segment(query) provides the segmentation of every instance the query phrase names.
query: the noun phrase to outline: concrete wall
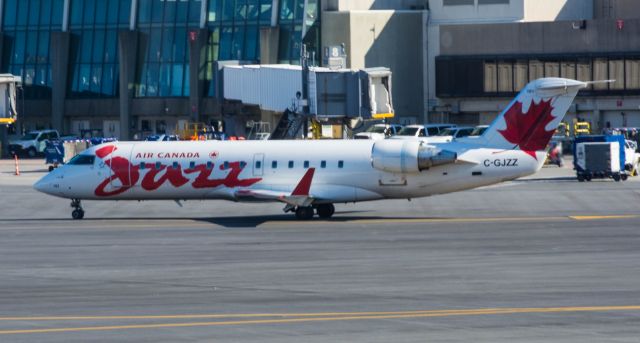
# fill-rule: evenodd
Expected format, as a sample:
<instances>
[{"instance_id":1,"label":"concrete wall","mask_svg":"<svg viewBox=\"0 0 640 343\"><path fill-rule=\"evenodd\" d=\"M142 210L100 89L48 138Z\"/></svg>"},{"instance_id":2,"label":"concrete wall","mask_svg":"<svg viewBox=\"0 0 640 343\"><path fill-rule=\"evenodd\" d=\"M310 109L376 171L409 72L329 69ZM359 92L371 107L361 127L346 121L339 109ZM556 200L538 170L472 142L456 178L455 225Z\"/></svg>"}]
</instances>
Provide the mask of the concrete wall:
<instances>
[{"instance_id":1,"label":"concrete wall","mask_svg":"<svg viewBox=\"0 0 640 343\"><path fill-rule=\"evenodd\" d=\"M422 85L423 49L422 40L424 32L422 28L423 20L423 11L352 11L348 12L323 12L322 46L334 45L345 43L348 67L356 69L372 67L389 67L393 74L392 88L393 102L397 117L413 117L421 122L423 113L423 90Z\"/></svg>"},{"instance_id":2,"label":"concrete wall","mask_svg":"<svg viewBox=\"0 0 640 343\"><path fill-rule=\"evenodd\" d=\"M324 10L333 11L372 10L405 10L426 9L428 0L324 0L323 2Z\"/></svg>"},{"instance_id":3,"label":"concrete wall","mask_svg":"<svg viewBox=\"0 0 640 343\"><path fill-rule=\"evenodd\" d=\"M460 25L454 25L440 26L440 55L481 55L504 54L542 54L565 53L640 51L640 19L626 20L623 30L617 29L615 20L601 20L587 21L586 30L574 29L571 22L526 23L512 24Z\"/></svg>"},{"instance_id":4,"label":"concrete wall","mask_svg":"<svg viewBox=\"0 0 640 343\"><path fill-rule=\"evenodd\" d=\"M443 0L430 0L429 9L432 13L432 21L439 24L447 24L513 22L524 22L593 19L593 2L589 0L512 0L507 4L478 4L478 0L474 1L474 5L443 6Z\"/></svg>"},{"instance_id":5,"label":"concrete wall","mask_svg":"<svg viewBox=\"0 0 640 343\"><path fill-rule=\"evenodd\" d=\"M593 19L593 10L594 6L592 2L587 0L525 0L524 16L523 21L529 22L567 20L588 20Z\"/></svg>"},{"instance_id":6,"label":"concrete wall","mask_svg":"<svg viewBox=\"0 0 640 343\"><path fill-rule=\"evenodd\" d=\"M524 20L524 0L511 0L509 4L481 5L477 5L477 1L472 5L444 6L442 0L429 0L429 9L431 13L431 21L437 24L451 24L497 22L512 22Z\"/></svg>"},{"instance_id":7,"label":"concrete wall","mask_svg":"<svg viewBox=\"0 0 640 343\"><path fill-rule=\"evenodd\" d=\"M597 19L636 19L640 18L640 1L636 0L594 0L594 17Z\"/></svg>"}]
</instances>

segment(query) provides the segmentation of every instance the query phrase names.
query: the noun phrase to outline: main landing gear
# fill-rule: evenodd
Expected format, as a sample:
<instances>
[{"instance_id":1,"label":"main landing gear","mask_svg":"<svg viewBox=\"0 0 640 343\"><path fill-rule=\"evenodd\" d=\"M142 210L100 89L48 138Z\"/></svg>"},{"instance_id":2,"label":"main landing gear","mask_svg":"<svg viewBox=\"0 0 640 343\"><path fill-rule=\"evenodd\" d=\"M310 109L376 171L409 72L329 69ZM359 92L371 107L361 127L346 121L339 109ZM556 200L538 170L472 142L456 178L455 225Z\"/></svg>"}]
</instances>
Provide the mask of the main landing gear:
<instances>
[{"instance_id":1,"label":"main landing gear","mask_svg":"<svg viewBox=\"0 0 640 343\"><path fill-rule=\"evenodd\" d=\"M335 213L335 209L334 205L329 203L330 204L321 204L314 206L305 206L307 207L300 206L295 209L295 215L298 220L310 220L314 217L314 212L316 212L320 218L331 218L334 213Z\"/></svg>"},{"instance_id":2,"label":"main landing gear","mask_svg":"<svg viewBox=\"0 0 640 343\"><path fill-rule=\"evenodd\" d=\"M71 206L71 207L75 209L72 211L72 218L77 220L78 219L83 219L84 215L84 211L81 206L81 200L79 199L72 199Z\"/></svg>"}]
</instances>

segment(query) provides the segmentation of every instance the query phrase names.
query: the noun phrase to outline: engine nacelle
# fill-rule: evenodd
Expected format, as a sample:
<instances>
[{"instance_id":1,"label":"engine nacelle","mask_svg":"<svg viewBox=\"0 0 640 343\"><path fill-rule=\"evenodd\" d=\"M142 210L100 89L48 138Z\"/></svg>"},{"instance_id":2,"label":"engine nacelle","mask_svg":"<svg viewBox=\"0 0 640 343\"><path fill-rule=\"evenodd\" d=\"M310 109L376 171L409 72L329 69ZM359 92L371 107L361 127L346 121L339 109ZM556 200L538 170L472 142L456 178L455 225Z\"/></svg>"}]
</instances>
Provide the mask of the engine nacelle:
<instances>
[{"instance_id":1,"label":"engine nacelle","mask_svg":"<svg viewBox=\"0 0 640 343\"><path fill-rule=\"evenodd\" d=\"M423 142L414 140L386 139L375 142L372 149L372 163L373 167L379 170L396 173L417 173L432 167L455 162L457 158L457 153L440 149L434 146L427 145Z\"/></svg>"}]
</instances>

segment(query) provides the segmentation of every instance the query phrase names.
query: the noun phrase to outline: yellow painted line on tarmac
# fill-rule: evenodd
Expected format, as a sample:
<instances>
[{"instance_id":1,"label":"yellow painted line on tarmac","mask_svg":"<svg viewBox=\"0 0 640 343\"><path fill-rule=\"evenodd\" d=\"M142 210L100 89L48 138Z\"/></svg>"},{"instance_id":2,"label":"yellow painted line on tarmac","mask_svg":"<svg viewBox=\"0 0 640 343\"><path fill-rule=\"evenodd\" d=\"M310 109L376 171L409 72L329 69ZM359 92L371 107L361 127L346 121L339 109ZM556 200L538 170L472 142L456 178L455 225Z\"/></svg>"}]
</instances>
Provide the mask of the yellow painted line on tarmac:
<instances>
[{"instance_id":1,"label":"yellow painted line on tarmac","mask_svg":"<svg viewBox=\"0 0 640 343\"><path fill-rule=\"evenodd\" d=\"M589 220L595 220L616 219L630 219L639 218L640 216L638 215L586 215L582 216L572 216L568 217L574 220L580 220L584 221Z\"/></svg>"},{"instance_id":2,"label":"yellow painted line on tarmac","mask_svg":"<svg viewBox=\"0 0 640 343\"><path fill-rule=\"evenodd\" d=\"M74 318L99 319L121 319L125 318L146 319L168 319L191 318L203 318L200 316L209 316L209 318L238 318L238 316L247 317L290 317L288 318L266 319L255 319L223 321L174 323L140 324L103 326L32 329L6 330L0 330L0 335L72 332L141 329L226 326L241 325L276 324L362 320L372 320L412 318L491 315L543 313L602 312L625 311L640 311L640 305L632 305L628 306L608 306L574 307L530 308L497 308L475 309L443 310L384 312L301 313L293 314L237 314L221 315L217 314L209 315L165 316L124 316L70 317L33 317L29 320L37 320L36 318L66 318L63 320L78 320ZM14 317L23 320L28 320L29 317Z\"/></svg>"}]
</instances>

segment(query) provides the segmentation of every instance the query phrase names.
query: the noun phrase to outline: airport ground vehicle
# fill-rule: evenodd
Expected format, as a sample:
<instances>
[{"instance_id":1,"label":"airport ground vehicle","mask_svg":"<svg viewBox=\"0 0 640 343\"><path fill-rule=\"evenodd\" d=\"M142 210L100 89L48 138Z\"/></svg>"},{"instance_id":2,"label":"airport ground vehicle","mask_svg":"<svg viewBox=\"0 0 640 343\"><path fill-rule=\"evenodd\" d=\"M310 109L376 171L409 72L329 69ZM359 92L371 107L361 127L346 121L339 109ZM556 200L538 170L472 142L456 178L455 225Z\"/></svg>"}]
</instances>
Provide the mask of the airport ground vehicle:
<instances>
[{"instance_id":1,"label":"airport ground vehicle","mask_svg":"<svg viewBox=\"0 0 640 343\"><path fill-rule=\"evenodd\" d=\"M398 124L375 124L367 129L365 132L360 132L353 137L356 139L374 139L374 140L387 138L396 134L401 130L403 126Z\"/></svg>"},{"instance_id":2,"label":"airport ground vehicle","mask_svg":"<svg viewBox=\"0 0 640 343\"><path fill-rule=\"evenodd\" d=\"M443 130L436 136L432 137L428 137L426 140L430 143L443 143L450 142L456 139L463 138L468 138L475 129L474 127L452 127Z\"/></svg>"},{"instance_id":3,"label":"airport ground vehicle","mask_svg":"<svg viewBox=\"0 0 640 343\"><path fill-rule=\"evenodd\" d=\"M454 124L428 124L424 125L409 125L405 126L392 137L398 139L414 137L429 137L438 135L442 130L457 126Z\"/></svg>"},{"instance_id":4,"label":"airport ground vehicle","mask_svg":"<svg viewBox=\"0 0 640 343\"><path fill-rule=\"evenodd\" d=\"M43 154L48 141L60 139L60 136L57 130L41 130L37 131L31 131L22 136L20 139L10 141L9 146L9 150L12 155L17 154L25 154L29 157L35 157L39 154Z\"/></svg>"},{"instance_id":5,"label":"airport ground vehicle","mask_svg":"<svg viewBox=\"0 0 640 343\"><path fill-rule=\"evenodd\" d=\"M153 135L146 137L145 141L179 141L181 140L179 136L177 135L173 135L161 134L159 135Z\"/></svg>"},{"instance_id":6,"label":"airport ground vehicle","mask_svg":"<svg viewBox=\"0 0 640 343\"><path fill-rule=\"evenodd\" d=\"M583 135L581 136L576 136L574 143L574 167L578 181L590 181L595 178L611 178L616 181L626 180L630 173L625 166L626 162L625 141L624 136L620 135Z\"/></svg>"},{"instance_id":7,"label":"airport ground vehicle","mask_svg":"<svg viewBox=\"0 0 640 343\"><path fill-rule=\"evenodd\" d=\"M331 217L335 210L333 203L369 201L383 199L407 199L449 193L499 183L535 173L542 167L546 154L545 150L554 132L545 128L558 126L580 89L587 87L590 83L560 78L543 78L529 83L500 115L481 137L470 141L456 141L444 143L430 143L425 140L290 140L254 141L123 142L105 144L87 149L68 163L45 176L34 185L35 190L71 200L73 218L80 219L84 217L81 199L110 200L147 200L222 199L240 202L270 201L284 203L284 212L294 212L298 219L309 220L316 214L323 218Z\"/></svg>"}]
</instances>

